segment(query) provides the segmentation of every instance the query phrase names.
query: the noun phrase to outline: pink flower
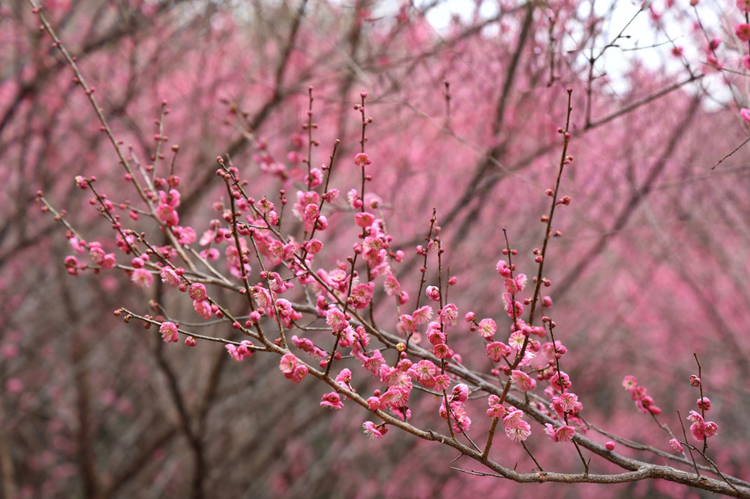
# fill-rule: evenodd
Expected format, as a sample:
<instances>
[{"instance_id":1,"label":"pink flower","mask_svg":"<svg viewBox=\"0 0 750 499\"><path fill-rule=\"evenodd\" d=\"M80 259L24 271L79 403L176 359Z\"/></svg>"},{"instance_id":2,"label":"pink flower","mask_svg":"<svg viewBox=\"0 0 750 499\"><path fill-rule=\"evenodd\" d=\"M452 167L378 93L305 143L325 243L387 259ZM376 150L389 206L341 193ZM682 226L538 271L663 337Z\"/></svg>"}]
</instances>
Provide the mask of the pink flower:
<instances>
[{"instance_id":1,"label":"pink flower","mask_svg":"<svg viewBox=\"0 0 750 499\"><path fill-rule=\"evenodd\" d=\"M165 267L161 270L160 275L163 283L167 283L174 287L178 287L180 284L180 278L173 269L169 267Z\"/></svg>"},{"instance_id":2,"label":"pink flower","mask_svg":"<svg viewBox=\"0 0 750 499\"><path fill-rule=\"evenodd\" d=\"M497 326L494 320L490 318L485 318L480 321L478 325L478 331L481 336L490 342L492 340L497 330Z\"/></svg>"},{"instance_id":3,"label":"pink flower","mask_svg":"<svg viewBox=\"0 0 750 499\"><path fill-rule=\"evenodd\" d=\"M565 425L555 428L552 424L546 422L546 432L551 440L554 442L566 442L571 441L575 433L575 429L571 426Z\"/></svg>"},{"instance_id":4,"label":"pink flower","mask_svg":"<svg viewBox=\"0 0 750 499\"><path fill-rule=\"evenodd\" d=\"M513 370L511 374L511 379L517 386L521 391L526 392L532 390L536 387L536 380L530 377L525 373L521 371L517 370Z\"/></svg>"},{"instance_id":5,"label":"pink flower","mask_svg":"<svg viewBox=\"0 0 750 499\"><path fill-rule=\"evenodd\" d=\"M520 302L512 300L512 296L507 293L502 293L502 299L504 304L504 308L508 316L512 318L515 316L516 318L520 317L523 312L523 306Z\"/></svg>"},{"instance_id":6,"label":"pink flower","mask_svg":"<svg viewBox=\"0 0 750 499\"><path fill-rule=\"evenodd\" d=\"M194 300L199 301L203 301L207 299L207 293L206 289L204 285L200 283L195 283L190 286L188 293L190 297Z\"/></svg>"},{"instance_id":7,"label":"pink flower","mask_svg":"<svg viewBox=\"0 0 750 499\"><path fill-rule=\"evenodd\" d=\"M499 260L497 263L496 267L497 271L502 277L509 278L511 277L511 270L508 264L505 260Z\"/></svg>"},{"instance_id":8,"label":"pink flower","mask_svg":"<svg viewBox=\"0 0 750 499\"><path fill-rule=\"evenodd\" d=\"M364 368L369 372L375 376L379 374L381 366L385 364L385 360L379 350L374 350L370 358L366 358L364 361Z\"/></svg>"},{"instance_id":9,"label":"pink flower","mask_svg":"<svg viewBox=\"0 0 750 499\"><path fill-rule=\"evenodd\" d=\"M161 324L160 328L160 332L165 342L169 343L178 341L178 330L176 325L171 322L166 321Z\"/></svg>"},{"instance_id":10,"label":"pink flower","mask_svg":"<svg viewBox=\"0 0 750 499\"><path fill-rule=\"evenodd\" d=\"M450 379L448 375L442 374L444 375L439 375L435 376L435 390L440 391L447 390L450 386Z\"/></svg>"},{"instance_id":11,"label":"pink flower","mask_svg":"<svg viewBox=\"0 0 750 499\"><path fill-rule=\"evenodd\" d=\"M283 355L280 361L280 370L285 374L292 374L297 366L297 359L292 353L288 353Z\"/></svg>"},{"instance_id":12,"label":"pink flower","mask_svg":"<svg viewBox=\"0 0 750 499\"><path fill-rule=\"evenodd\" d=\"M387 434L387 428L384 424L380 426L375 425L372 421L367 421L363 423L364 432L367 437L373 440L377 440L382 439L383 435Z\"/></svg>"},{"instance_id":13,"label":"pink flower","mask_svg":"<svg viewBox=\"0 0 750 499\"><path fill-rule=\"evenodd\" d=\"M197 346L196 345L197 343L194 337L190 336L188 336L185 340L185 345L191 347Z\"/></svg>"},{"instance_id":14,"label":"pink flower","mask_svg":"<svg viewBox=\"0 0 750 499\"><path fill-rule=\"evenodd\" d=\"M711 409L711 401L706 397L704 397L697 400L697 404L698 408L707 411Z\"/></svg>"},{"instance_id":15,"label":"pink flower","mask_svg":"<svg viewBox=\"0 0 750 499\"><path fill-rule=\"evenodd\" d=\"M403 314L399 320L399 324L403 330L407 333L412 333L416 332L416 324L412 316L407 314Z\"/></svg>"},{"instance_id":16,"label":"pink flower","mask_svg":"<svg viewBox=\"0 0 750 499\"><path fill-rule=\"evenodd\" d=\"M736 3L737 8L741 11L746 12L750 12L750 0L737 0Z\"/></svg>"},{"instance_id":17,"label":"pink flower","mask_svg":"<svg viewBox=\"0 0 750 499\"><path fill-rule=\"evenodd\" d=\"M355 214L355 224L361 228L365 228L371 226L375 220L375 218L372 214L365 212L362 212Z\"/></svg>"},{"instance_id":18,"label":"pink flower","mask_svg":"<svg viewBox=\"0 0 750 499\"><path fill-rule=\"evenodd\" d=\"M692 374L689 378L690 385L693 387L699 387L701 384L701 379L697 376Z\"/></svg>"},{"instance_id":19,"label":"pink flower","mask_svg":"<svg viewBox=\"0 0 750 499\"><path fill-rule=\"evenodd\" d=\"M433 354L439 359L448 359L452 357L454 353L445 343L440 343L442 344L435 345L433 349Z\"/></svg>"},{"instance_id":20,"label":"pink flower","mask_svg":"<svg viewBox=\"0 0 750 499\"><path fill-rule=\"evenodd\" d=\"M141 287L149 287L153 281L153 277L151 273L147 270L143 268L134 270L131 278L133 282L137 285Z\"/></svg>"},{"instance_id":21,"label":"pink flower","mask_svg":"<svg viewBox=\"0 0 750 499\"><path fill-rule=\"evenodd\" d=\"M456 305L451 303L446 305L440 312L440 318L444 326L453 326L457 324L458 310Z\"/></svg>"},{"instance_id":22,"label":"pink flower","mask_svg":"<svg viewBox=\"0 0 750 499\"><path fill-rule=\"evenodd\" d=\"M510 347L501 342L493 342L486 345L486 352L488 357L495 362L500 362L502 358L508 356L512 351Z\"/></svg>"},{"instance_id":23,"label":"pink flower","mask_svg":"<svg viewBox=\"0 0 750 499\"><path fill-rule=\"evenodd\" d=\"M626 376L623 381L622 384L626 391L630 392L634 392L636 388L638 385L637 379L633 376Z\"/></svg>"},{"instance_id":24,"label":"pink flower","mask_svg":"<svg viewBox=\"0 0 750 499\"><path fill-rule=\"evenodd\" d=\"M440 325L435 322L431 322L428 326L426 333L429 342L434 346L446 342L446 336L440 329Z\"/></svg>"},{"instance_id":25,"label":"pink flower","mask_svg":"<svg viewBox=\"0 0 750 499\"><path fill-rule=\"evenodd\" d=\"M371 164L371 161L366 153L358 153L355 157L354 161L355 165L357 165L363 167L367 165Z\"/></svg>"},{"instance_id":26,"label":"pink flower","mask_svg":"<svg viewBox=\"0 0 750 499\"><path fill-rule=\"evenodd\" d=\"M468 431L471 424L471 420L466 413L465 408L462 406L457 408L454 412L454 419L452 420L454 431L458 433L464 433Z\"/></svg>"},{"instance_id":27,"label":"pink flower","mask_svg":"<svg viewBox=\"0 0 750 499\"><path fill-rule=\"evenodd\" d=\"M715 422L709 421L708 420L705 424L704 432L706 437L709 438L715 436L718 431L718 426Z\"/></svg>"},{"instance_id":28,"label":"pink flower","mask_svg":"<svg viewBox=\"0 0 750 499\"><path fill-rule=\"evenodd\" d=\"M735 32L738 38L743 41L750 41L750 24L744 23L735 26Z\"/></svg>"},{"instance_id":29,"label":"pink flower","mask_svg":"<svg viewBox=\"0 0 750 499\"><path fill-rule=\"evenodd\" d=\"M328 407L332 409L339 409L343 408L343 403L341 402L339 394L335 392L330 392L330 393L323 395L320 405L322 407Z\"/></svg>"},{"instance_id":30,"label":"pink flower","mask_svg":"<svg viewBox=\"0 0 750 499\"><path fill-rule=\"evenodd\" d=\"M289 379L295 383L300 383L309 372L308 367L303 364L298 364L294 369L293 373L285 373L284 376Z\"/></svg>"},{"instance_id":31,"label":"pink flower","mask_svg":"<svg viewBox=\"0 0 750 499\"><path fill-rule=\"evenodd\" d=\"M388 296L395 296L399 294L401 290L400 289L400 285L398 281L394 275L388 270L384 284L384 288Z\"/></svg>"},{"instance_id":32,"label":"pink flower","mask_svg":"<svg viewBox=\"0 0 750 499\"><path fill-rule=\"evenodd\" d=\"M86 247L86 245L85 241L81 240L80 241L77 237L74 237L70 238L69 242L74 251L76 251L79 255L83 255L85 251Z\"/></svg>"},{"instance_id":33,"label":"pink flower","mask_svg":"<svg viewBox=\"0 0 750 499\"><path fill-rule=\"evenodd\" d=\"M612 451L615 449L616 445L614 442L610 441L608 441L605 445L605 448L606 446L607 450Z\"/></svg>"},{"instance_id":34,"label":"pink flower","mask_svg":"<svg viewBox=\"0 0 750 499\"><path fill-rule=\"evenodd\" d=\"M415 364L409 369L409 373L419 380L428 380L433 378L438 371L438 369L436 365L430 361L425 359Z\"/></svg>"},{"instance_id":35,"label":"pink flower","mask_svg":"<svg viewBox=\"0 0 750 499\"><path fill-rule=\"evenodd\" d=\"M746 109L744 108L740 110L741 117L747 122L750 123L750 109Z\"/></svg>"},{"instance_id":36,"label":"pink flower","mask_svg":"<svg viewBox=\"0 0 750 499\"><path fill-rule=\"evenodd\" d=\"M171 227L177 225L179 222L179 217L177 213L171 205L167 204L160 204L155 210L156 216L159 221Z\"/></svg>"},{"instance_id":37,"label":"pink flower","mask_svg":"<svg viewBox=\"0 0 750 499\"><path fill-rule=\"evenodd\" d=\"M682 453L683 451L683 447L679 441L675 439L671 439L669 442L670 444L676 452Z\"/></svg>"},{"instance_id":38,"label":"pink flower","mask_svg":"<svg viewBox=\"0 0 750 499\"><path fill-rule=\"evenodd\" d=\"M503 419L506 435L511 441L518 442L524 441L531 435L531 428L528 422L522 420L523 412L519 410L513 410Z\"/></svg>"},{"instance_id":39,"label":"pink flower","mask_svg":"<svg viewBox=\"0 0 750 499\"><path fill-rule=\"evenodd\" d=\"M349 324L344 313L336 308L330 308L326 313L326 321L329 326L333 328L333 333L338 333L344 330Z\"/></svg>"},{"instance_id":40,"label":"pink flower","mask_svg":"<svg viewBox=\"0 0 750 499\"><path fill-rule=\"evenodd\" d=\"M563 394L559 398L561 406L564 413L569 413L574 412L578 399L577 395L572 393L568 392Z\"/></svg>"},{"instance_id":41,"label":"pink flower","mask_svg":"<svg viewBox=\"0 0 750 499\"><path fill-rule=\"evenodd\" d=\"M411 316L413 320L415 325L420 325L428 322L432 316L433 312L432 307L428 306L423 306L415 311Z\"/></svg>"},{"instance_id":42,"label":"pink flower","mask_svg":"<svg viewBox=\"0 0 750 499\"><path fill-rule=\"evenodd\" d=\"M552 387L562 392L563 392L572 386L572 384L568 375L561 371L555 373L555 375L550 378L550 383L552 383ZM562 380L560 379L562 376Z\"/></svg>"},{"instance_id":43,"label":"pink flower","mask_svg":"<svg viewBox=\"0 0 750 499\"><path fill-rule=\"evenodd\" d=\"M335 381L344 388L351 389L350 383L352 379L352 373L348 368L344 368L339 374L336 378Z\"/></svg>"},{"instance_id":44,"label":"pink flower","mask_svg":"<svg viewBox=\"0 0 750 499\"><path fill-rule=\"evenodd\" d=\"M468 400L469 392L469 387L465 384L462 383L457 385L453 388L451 400L454 401L464 402Z\"/></svg>"},{"instance_id":45,"label":"pink flower","mask_svg":"<svg viewBox=\"0 0 750 499\"><path fill-rule=\"evenodd\" d=\"M210 305L206 300L202 301L194 300L193 303L194 308L198 314L202 316L205 319L210 319L212 315L212 310Z\"/></svg>"},{"instance_id":46,"label":"pink flower","mask_svg":"<svg viewBox=\"0 0 750 499\"><path fill-rule=\"evenodd\" d=\"M486 412L486 416L489 418L500 418L504 416L505 412L505 408L500 404L491 405Z\"/></svg>"},{"instance_id":47,"label":"pink flower","mask_svg":"<svg viewBox=\"0 0 750 499\"><path fill-rule=\"evenodd\" d=\"M182 228L176 226L173 230L178 236L178 243L185 245L192 245L196 241L197 237L194 229L190 227L186 227Z\"/></svg>"},{"instance_id":48,"label":"pink flower","mask_svg":"<svg viewBox=\"0 0 750 499\"><path fill-rule=\"evenodd\" d=\"M507 278L504 283L506 291L512 295L520 293L524 288L527 282L527 276L524 274L519 274L515 279Z\"/></svg>"},{"instance_id":49,"label":"pink flower","mask_svg":"<svg viewBox=\"0 0 750 499\"><path fill-rule=\"evenodd\" d=\"M377 397L370 397L367 399L368 407L369 409L373 411L385 408L381 406L380 399Z\"/></svg>"},{"instance_id":50,"label":"pink flower","mask_svg":"<svg viewBox=\"0 0 750 499\"><path fill-rule=\"evenodd\" d=\"M519 351L523 349L523 346L527 338L519 331L515 331L510 335L508 343L510 347L515 349Z\"/></svg>"},{"instance_id":51,"label":"pink flower","mask_svg":"<svg viewBox=\"0 0 750 499\"><path fill-rule=\"evenodd\" d=\"M691 410L687 419L693 423L690 428L693 435L696 440L701 441L705 438L711 438L718 432L718 425L714 422L709 421L705 422L702 416L696 412Z\"/></svg>"},{"instance_id":52,"label":"pink flower","mask_svg":"<svg viewBox=\"0 0 750 499\"><path fill-rule=\"evenodd\" d=\"M246 357L252 357L253 351L248 347L253 345L249 340L243 340L239 346L232 344L228 344L224 346L230 355L235 361L240 362Z\"/></svg>"},{"instance_id":53,"label":"pink flower","mask_svg":"<svg viewBox=\"0 0 750 499\"><path fill-rule=\"evenodd\" d=\"M438 302L440 299L440 293L439 289L435 286L428 286L426 290L426 294L430 300L434 302Z\"/></svg>"}]
</instances>

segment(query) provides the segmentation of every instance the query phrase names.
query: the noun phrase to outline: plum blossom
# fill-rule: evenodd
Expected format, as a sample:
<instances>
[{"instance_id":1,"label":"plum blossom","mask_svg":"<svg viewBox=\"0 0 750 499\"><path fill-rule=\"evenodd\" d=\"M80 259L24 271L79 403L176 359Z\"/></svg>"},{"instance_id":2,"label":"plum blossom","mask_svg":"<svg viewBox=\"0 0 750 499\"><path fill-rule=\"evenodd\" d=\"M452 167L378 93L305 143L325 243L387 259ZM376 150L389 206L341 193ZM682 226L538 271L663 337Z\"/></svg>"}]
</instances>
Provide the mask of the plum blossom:
<instances>
[{"instance_id":1,"label":"plum blossom","mask_svg":"<svg viewBox=\"0 0 750 499\"><path fill-rule=\"evenodd\" d=\"M671 439L669 442L670 444L676 452L682 453L683 451L683 447L679 441L675 439Z\"/></svg>"},{"instance_id":2,"label":"plum blossom","mask_svg":"<svg viewBox=\"0 0 750 499\"><path fill-rule=\"evenodd\" d=\"M166 225L171 227L176 226L179 222L179 217L176 211L173 207L168 204L160 204L155 210L156 218L161 222Z\"/></svg>"},{"instance_id":3,"label":"plum blossom","mask_svg":"<svg viewBox=\"0 0 750 499\"><path fill-rule=\"evenodd\" d=\"M288 379L295 383L301 382L304 377L308 374L309 370L304 364L298 364L292 373L285 373L284 376Z\"/></svg>"},{"instance_id":4,"label":"plum blossom","mask_svg":"<svg viewBox=\"0 0 750 499\"><path fill-rule=\"evenodd\" d=\"M336 308L332 308L327 311L326 316L326 321L329 326L333 328L333 333L338 333L344 330L349 324L343 312Z\"/></svg>"},{"instance_id":5,"label":"plum blossom","mask_svg":"<svg viewBox=\"0 0 750 499\"><path fill-rule=\"evenodd\" d=\"M355 165L357 165L363 167L367 165L371 164L371 161L366 153L358 153L355 157L354 161Z\"/></svg>"},{"instance_id":6,"label":"plum blossom","mask_svg":"<svg viewBox=\"0 0 750 499\"><path fill-rule=\"evenodd\" d=\"M697 400L697 404L698 408L707 411L711 409L711 401L707 398L709 397L704 397Z\"/></svg>"},{"instance_id":7,"label":"plum blossom","mask_svg":"<svg viewBox=\"0 0 750 499\"><path fill-rule=\"evenodd\" d=\"M626 391L631 392L635 390L638 385L637 379L633 376L626 376L623 381L622 384Z\"/></svg>"},{"instance_id":8,"label":"plum blossom","mask_svg":"<svg viewBox=\"0 0 750 499\"><path fill-rule=\"evenodd\" d=\"M707 438L713 437L718 432L718 426L715 422L709 421L704 421L703 415L691 410L687 419L692 422L690 429L694 437L697 441L701 441Z\"/></svg>"},{"instance_id":9,"label":"plum blossom","mask_svg":"<svg viewBox=\"0 0 750 499\"><path fill-rule=\"evenodd\" d=\"M578 397L574 393L566 392L559 397L561 407L564 413L570 413L575 411L578 401Z\"/></svg>"},{"instance_id":10,"label":"plum blossom","mask_svg":"<svg viewBox=\"0 0 750 499\"><path fill-rule=\"evenodd\" d=\"M433 312L432 307L428 306L423 306L415 311L412 315L413 320L415 325L420 325L428 322L432 316Z\"/></svg>"},{"instance_id":11,"label":"plum blossom","mask_svg":"<svg viewBox=\"0 0 750 499\"><path fill-rule=\"evenodd\" d=\"M572 426L566 425L561 426L556 428L550 423L546 423L546 432L551 441L560 443L565 442L571 441L575 434L575 430Z\"/></svg>"},{"instance_id":12,"label":"plum blossom","mask_svg":"<svg viewBox=\"0 0 750 499\"><path fill-rule=\"evenodd\" d=\"M189 288L188 292L190 297L194 300L199 301L203 301L207 299L207 293L206 289L204 285L200 283L193 283Z\"/></svg>"},{"instance_id":13,"label":"plum blossom","mask_svg":"<svg viewBox=\"0 0 750 499\"><path fill-rule=\"evenodd\" d=\"M375 218L372 214L365 212L361 212L356 214L355 215L355 224L362 228L370 227L375 220Z\"/></svg>"},{"instance_id":14,"label":"plum blossom","mask_svg":"<svg viewBox=\"0 0 750 499\"><path fill-rule=\"evenodd\" d=\"M738 38L743 41L750 41L750 24L742 23L735 26L735 32Z\"/></svg>"},{"instance_id":15,"label":"plum blossom","mask_svg":"<svg viewBox=\"0 0 750 499\"><path fill-rule=\"evenodd\" d=\"M433 355L439 359L448 359L453 357L454 353L445 343L441 343L434 346L433 351Z\"/></svg>"},{"instance_id":16,"label":"plum blossom","mask_svg":"<svg viewBox=\"0 0 750 499\"><path fill-rule=\"evenodd\" d=\"M324 395L323 396L319 406L323 407L327 407L333 409L339 409L343 408L343 403L341 402L339 394L335 392L331 392Z\"/></svg>"},{"instance_id":17,"label":"plum blossom","mask_svg":"<svg viewBox=\"0 0 750 499\"><path fill-rule=\"evenodd\" d=\"M344 368L335 379L336 383L343 387L343 388L348 389L354 391L351 386L352 376L351 370L347 368Z\"/></svg>"},{"instance_id":18,"label":"plum blossom","mask_svg":"<svg viewBox=\"0 0 750 499\"><path fill-rule=\"evenodd\" d=\"M151 273L147 270L143 268L140 268L133 271L131 279L137 285L141 287L149 287L153 281L153 277Z\"/></svg>"},{"instance_id":19,"label":"plum blossom","mask_svg":"<svg viewBox=\"0 0 750 499\"><path fill-rule=\"evenodd\" d=\"M401 290L400 285L398 281L394 275L389 271L388 271L385 279L384 286L385 291L388 296L395 296L399 294Z\"/></svg>"},{"instance_id":20,"label":"plum blossom","mask_svg":"<svg viewBox=\"0 0 750 499\"><path fill-rule=\"evenodd\" d=\"M434 302L438 302L440 299L440 293L439 289L435 286L428 286L426 290L426 294L430 300Z\"/></svg>"},{"instance_id":21,"label":"plum blossom","mask_svg":"<svg viewBox=\"0 0 750 499\"><path fill-rule=\"evenodd\" d=\"M485 318L480 321L478 325L478 331L481 336L490 342L492 340L497 330L497 326L494 320L490 318Z\"/></svg>"},{"instance_id":22,"label":"plum blossom","mask_svg":"<svg viewBox=\"0 0 750 499\"><path fill-rule=\"evenodd\" d=\"M283 355L280 361L280 365L279 367L283 374L289 374L293 373L297 365L297 359L292 353L288 353Z\"/></svg>"},{"instance_id":23,"label":"plum blossom","mask_svg":"<svg viewBox=\"0 0 750 499\"><path fill-rule=\"evenodd\" d=\"M195 311L205 319L210 319L213 313L210 305L207 301L203 300L204 301L193 300L193 304Z\"/></svg>"},{"instance_id":24,"label":"plum blossom","mask_svg":"<svg viewBox=\"0 0 750 499\"><path fill-rule=\"evenodd\" d=\"M238 362L242 362L244 358L252 356L253 352L250 348L253 344L248 340L243 340L239 346L232 344L228 344L224 346L228 352L233 359Z\"/></svg>"},{"instance_id":25,"label":"plum blossom","mask_svg":"<svg viewBox=\"0 0 750 499\"><path fill-rule=\"evenodd\" d=\"M536 387L536 380L530 377L525 373L516 369L511 372L511 379L517 386L520 391L526 392L532 390Z\"/></svg>"},{"instance_id":26,"label":"plum blossom","mask_svg":"<svg viewBox=\"0 0 750 499\"><path fill-rule=\"evenodd\" d=\"M363 427L365 435L372 440L380 440L388 432L387 428L385 424L378 426L371 421L367 421L363 423Z\"/></svg>"},{"instance_id":27,"label":"plum blossom","mask_svg":"<svg viewBox=\"0 0 750 499\"><path fill-rule=\"evenodd\" d=\"M523 349L523 346L526 341L526 337L519 331L515 331L510 335L508 343L510 347L515 349L519 351Z\"/></svg>"},{"instance_id":28,"label":"plum blossom","mask_svg":"<svg viewBox=\"0 0 750 499\"><path fill-rule=\"evenodd\" d=\"M527 282L527 276L524 274L520 274L514 278L516 279L507 278L504 284L506 291L512 295L518 294L524 289Z\"/></svg>"},{"instance_id":29,"label":"plum blossom","mask_svg":"<svg viewBox=\"0 0 750 499\"><path fill-rule=\"evenodd\" d=\"M552 386L559 391L564 391L572 386L568 375L561 371L555 373L550 379Z\"/></svg>"},{"instance_id":30,"label":"plum blossom","mask_svg":"<svg viewBox=\"0 0 750 499\"><path fill-rule=\"evenodd\" d=\"M180 286L180 278L177 274L171 267L165 267L161 270L160 274L162 282L166 283L174 287Z\"/></svg>"},{"instance_id":31,"label":"plum blossom","mask_svg":"<svg viewBox=\"0 0 750 499\"><path fill-rule=\"evenodd\" d=\"M487 344L486 348L486 352L488 357L495 362L500 362L502 358L508 356L512 351L510 347L501 342L496 341L491 343Z\"/></svg>"},{"instance_id":32,"label":"plum blossom","mask_svg":"<svg viewBox=\"0 0 750 499\"><path fill-rule=\"evenodd\" d=\"M451 303L446 305L440 312L440 318L444 326L452 326L456 325L457 321L458 314L458 310L456 305Z\"/></svg>"},{"instance_id":33,"label":"plum blossom","mask_svg":"<svg viewBox=\"0 0 750 499\"><path fill-rule=\"evenodd\" d=\"M506 278L510 278L512 274L511 270L508 264L505 260L499 260L497 263L496 267L497 271L501 276Z\"/></svg>"},{"instance_id":34,"label":"plum blossom","mask_svg":"<svg viewBox=\"0 0 750 499\"><path fill-rule=\"evenodd\" d=\"M531 435L531 427L528 422L521 419L524 415L523 411L512 409L509 413L503 420L506 436L511 440L515 442L525 441Z\"/></svg>"},{"instance_id":35,"label":"plum blossom","mask_svg":"<svg viewBox=\"0 0 750 499\"><path fill-rule=\"evenodd\" d=\"M450 379L448 375L442 374L444 375L439 375L435 377L435 389L438 391L442 391L448 389L450 385Z\"/></svg>"},{"instance_id":36,"label":"plum blossom","mask_svg":"<svg viewBox=\"0 0 750 499\"><path fill-rule=\"evenodd\" d=\"M178 337L178 331L177 327L173 322L166 321L161 324L160 329L163 339L166 343L177 342L179 338Z\"/></svg>"},{"instance_id":37,"label":"plum blossom","mask_svg":"<svg viewBox=\"0 0 750 499\"><path fill-rule=\"evenodd\" d=\"M425 359L415 364L410 368L408 372L414 377L419 380L431 380L439 370L437 366L432 362Z\"/></svg>"}]
</instances>

